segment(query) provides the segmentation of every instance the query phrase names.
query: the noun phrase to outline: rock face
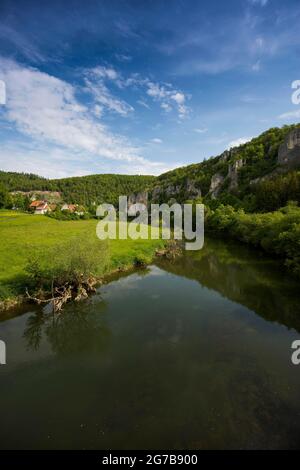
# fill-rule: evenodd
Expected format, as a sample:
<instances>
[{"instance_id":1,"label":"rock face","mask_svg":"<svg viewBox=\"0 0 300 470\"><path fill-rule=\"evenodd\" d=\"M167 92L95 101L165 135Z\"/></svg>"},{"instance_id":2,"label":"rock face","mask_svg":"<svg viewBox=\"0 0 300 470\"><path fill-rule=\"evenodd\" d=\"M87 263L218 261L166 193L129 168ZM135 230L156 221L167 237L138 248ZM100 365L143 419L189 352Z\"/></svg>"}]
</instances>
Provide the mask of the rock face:
<instances>
[{"instance_id":1,"label":"rock face","mask_svg":"<svg viewBox=\"0 0 300 470\"><path fill-rule=\"evenodd\" d=\"M180 194L181 199L195 199L201 196L201 189L196 186L193 180L187 179L184 185L176 184L178 185L170 184L165 187L155 187L152 192L151 196L152 202L159 202L162 196L163 202L169 202L169 200L176 200Z\"/></svg>"},{"instance_id":2,"label":"rock face","mask_svg":"<svg viewBox=\"0 0 300 470\"><path fill-rule=\"evenodd\" d=\"M186 192L188 196L189 199L194 199L200 197L201 197L201 189L195 186L195 183L191 180L187 179L186 184Z\"/></svg>"},{"instance_id":3,"label":"rock face","mask_svg":"<svg viewBox=\"0 0 300 470\"><path fill-rule=\"evenodd\" d=\"M212 198L214 199L217 197L220 190L224 181L224 176L219 173L217 173L212 176L211 181L209 192Z\"/></svg>"},{"instance_id":4,"label":"rock face","mask_svg":"<svg viewBox=\"0 0 300 470\"><path fill-rule=\"evenodd\" d=\"M160 198L160 196L162 192L161 188L159 187L155 187L152 192L151 194L151 198L153 202L157 202Z\"/></svg>"},{"instance_id":5,"label":"rock face","mask_svg":"<svg viewBox=\"0 0 300 470\"><path fill-rule=\"evenodd\" d=\"M300 128L296 128L289 133L286 137L284 142L280 145L278 153L278 160L277 160L280 165L287 165L288 168L294 168L300 165Z\"/></svg>"},{"instance_id":6,"label":"rock face","mask_svg":"<svg viewBox=\"0 0 300 470\"><path fill-rule=\"evenodd\" d=\"M168 199L175 198L179 193L181 189L180 185L176 185L170 184L168 186L164 187L162 187L158 186L153 189L151 196L152 202L156 203L160 202L161 197L162 198L164 202L168 202Z\"/></svg>"},{"instance_id":7,"label":"rock face","mask_svg":"<svg viewBox=\"0 0 300 470\"><path fill-rule=\"evenodd\" d=\"M230 182L228 187L229 191L236 189L238 186L238 171L243 165L243 160L241 159L239 160L237 160L233 163L228 166L228 177Z\"/></svg>"},{"instance_id":8,"label":"rock face","mask_svg":"<svg viewBox=\"0 0 300 470\"><path fill-rule=\"evenodd\" d=\"M145 204L147 207L148 201L148 192L144 191L146 192L141 192L134 194L130 194L128 197L128 206L138 203Z\"/></svg>"},{"instance_id":9,"label":"rock face","mask_svg":"<svg viewBox=\"0 0 300 470\"><path fill-rule=\"evenodd\" d=\"M136 210L142 210L144 205L148 208L148 192L141 192L134 194L130 194L128 197L128 203L127 201L128 209L128 215L133 216L135 216L136 212Z\"/></svg>"},{"instance_id":10,"label":"rock face","mask_svg":"<svg viewBox=\"0 0 300 470\"><path fill-rule=\"evenodd\" d=\"M179 193L181 188L180 185L171 185L173 184L169 185L164 189L164 192L167 198L174 197Z\"/></svg>"}]
</instances>

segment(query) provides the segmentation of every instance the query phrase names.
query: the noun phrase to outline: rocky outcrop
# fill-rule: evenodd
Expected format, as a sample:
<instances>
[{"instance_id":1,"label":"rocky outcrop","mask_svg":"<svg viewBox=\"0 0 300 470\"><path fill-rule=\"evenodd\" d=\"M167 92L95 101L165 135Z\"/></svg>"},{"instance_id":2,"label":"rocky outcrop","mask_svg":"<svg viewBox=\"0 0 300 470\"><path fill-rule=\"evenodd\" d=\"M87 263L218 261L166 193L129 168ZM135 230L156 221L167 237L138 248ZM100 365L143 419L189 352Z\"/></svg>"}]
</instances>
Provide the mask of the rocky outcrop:
<instances>
[{"instance_id":1,"label":"rocky outcrop","mask_svg":"<svg viewBox=\"0 0 300 470\"><path fill-rule=\"evenodd\" d=\"M178 195L181 189L180 185L174 185L170 184L172 185L168 185L164 190L165 195L167 199L172 197L176 197L176 195Z\"/></svg>"},{"instance_id":2,"label":"rocky outcrop","mask_svg":"<svg viewBox=\"0 0 300 470\"><path fill-rule=\"evenodd\" d=\"M216 198L223 184L224 180L224 176L219 173L217 173L212 176L211 181L209 192L212 198Z\"/></svg>"},{"instance_id":3,"label":"rocky outcrop","mask_svg":"<svg viewBox=\"0 0 300 470\"><path fill-rule=\"evenodd\" d=\"M201 196L201 189L195 185L194 181L188 178L184 184L170 184L164 187L157 186L152 190L151 199L154 202L161 202L161 198L165 202L173 201L177 199L180 194L180 199L195 199Z\"/></svg>"},{"instance_id":4,"label":"rocky outcrop","mask_svg":"<svg viewBox=\"0 0 300 470\"><path fill-rule=\"evenodd\" d=\"M241 159L239 160L237 160L228 166L228 170L229 188L228 186L229 191L236 189L238 186L238 173L239 169L243 166L243 160Z\"/></svg>"},{"instance_id":5,"label":"rocky outcrop","mask_svg":"<svg viewBox=\"0 0 300 470\"><path fill-rule=\"evenodd\" d=\"M144 204L147 206L148 202L148 192L144 191L145 192L139 192L135 194L132 194L128 196L128 206L139 203Z\"/></svg>"},{"instance_id":6,"label":"rocky outcrop","mask_svg":"<svg viewBox=\"0 0 300 470\"><path fill-rule=\"evenodd\" d=\"M169 199L176 198L176 197L179 193L181 189L180 185L176 185L170 184L168 186L164 187L158 186L153 189L151 194L151 198L152 202L157 203L162 202L161 199L163 199L163 202L168 202Z\"/></svg>"},{"instance_id":7,"label":"rocky outcrop","mask_svg":"<svg viewBox=\"0 0 300 470\"><path fill-rule=\"evenodd\" d=\"M128 203L127 201L128 207L128 215L132 216L136 216L136 211L143 210L144 208L144 204L147 208L148 206L148 192L144 191L145 192L141 192L134 194L130 194L128 197Z\"/></svg>"},{"instance_id":8,"label":"rocky outcrop","mask_svg":"<svg viewBox=\"0 0 300 470\"><path fill-rule=\"evenodd\" d=\"M162 188L158 186L156 187L152 190L151 196L151 200L154 202L158 202L161 196L162 192Z\"/></svg>"},{"instance_id":9,"label":"rocky outcrop","mask_svg":"<svg viewBox=\"0 0 300 470\"><path fill-rule=\"evenodd\" d=\"M29 191L25 191L15 190L17 191L12 191L10 194L14 196L19 195L26 196L32 201L34 201L38 199L41 200L46 200L49 202L57 202L61 200L61 193L57 191L52 191L44 190L46 191L39 190Z\"/></svg>"},{"instance_id":10,"label":"rocky outcrop","mask_svg":"<svg viewBox=\"0 0 300 470\"><path fill-rule=\"evenodd\" d=\"M187 195L188 199L195 199L201 197L201 189L195 186L195 184L193 180L187 179L185 188Z\"/></svg>"},{"instance_id":11,"label":"rocky outcrop","mask_svg":"<svg viewBox=\"0 0 300 470\"><path fill-rule=\"evenodd\" d=\"M281 165L286 165L290 169L300 166L300 126L290 132L286 137L283 143L279 147L277 163Z\"/></svg>"}]
</instances>

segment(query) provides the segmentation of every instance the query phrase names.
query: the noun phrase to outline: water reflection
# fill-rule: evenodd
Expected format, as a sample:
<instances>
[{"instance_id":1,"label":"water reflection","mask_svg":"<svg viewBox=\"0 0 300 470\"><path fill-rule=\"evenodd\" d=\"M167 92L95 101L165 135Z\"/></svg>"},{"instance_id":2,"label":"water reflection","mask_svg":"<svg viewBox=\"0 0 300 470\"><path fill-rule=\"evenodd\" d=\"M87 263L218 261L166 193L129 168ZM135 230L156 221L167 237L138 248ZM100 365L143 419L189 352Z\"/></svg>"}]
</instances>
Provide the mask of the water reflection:
<instances>
[{"instance_id":1,"label":"water reflection","mask_svg":"<svg viewBox=\"0 0 300 470\"><path fill-rule=\"evenodd\" d=\"M91 301L69 304L60 314L55 314L47 310L47 308L38 311L32 314L27 318L26 325L23 336L26 341L27 349L37 351L44 336L51 346L53 352L60 355L65 355L83 352L100 352L105 349L109 341L111 333L106 324L104 313L107 307L105 302L98 296L92 300L97 302L97 311L91 310Z\"/></svg>"},{"instance_id":2,"label":"water reflection","mask_svg":"<svg viewBox=\"0 0 300 470\"><path fill-rule=\"evenodd\" d=\"M298 335L293 329L300 331L298 283L282 272L276 263L245 247L210 240L200 252L189 253L172 263L163 261L147 270L123 274L107 285L101 286L97 294L85 301L68 305L59 316L40 308L0 323L0 336L9 346L9 362L0 372L0 448L148 449L275 448L300 448L300 370L290 362L290 345Z\"/></svg>"},{"instance_id":3,"label":"water reflection","mask_svg":"<svg viewBox=\"0 0 300 470\"><path fill-rule=\"evenodd\" d=\"M206 241L204 249L197 252L186 252L184 256L171 263L163 260L158 263L161 268L169 272L198 281L201 285L220 293L225 297L242 305L252 310L259 315L269 321L277 322L300 332L300 306L299 293L300 285L299 281L289 275L279 263L265 256L265 254L234 242L209 239Z\"/></svg>"}]
</instances>

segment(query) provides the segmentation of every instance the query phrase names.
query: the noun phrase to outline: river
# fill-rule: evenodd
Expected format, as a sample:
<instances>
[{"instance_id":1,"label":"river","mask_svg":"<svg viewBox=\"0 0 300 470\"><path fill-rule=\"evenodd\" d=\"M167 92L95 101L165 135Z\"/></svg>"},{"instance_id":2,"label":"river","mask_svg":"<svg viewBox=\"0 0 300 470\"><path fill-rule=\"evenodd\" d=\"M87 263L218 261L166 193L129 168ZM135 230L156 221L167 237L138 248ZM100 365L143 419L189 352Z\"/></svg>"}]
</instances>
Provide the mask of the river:
<instances>
[{"instance_id":1,"label":"river","mask_svg":"<svg viewBox=\"0 0 300 470\"><path fill-rule=\"evenodd\" d=\"M172 262L161 261L144 270L134 271L113 279L98 289L97 294L82 302L68 305L60 316L54 316L45 308L27 306L7 314L0 324L0 339L5 341L7 349L7 365L0 365L0 448L41 449L61 448L74 449L165 449L300 448L300 367L291 363L291 343L300 337L300 313L299 284L276 263L261 253L231 242L207 240L202 251L188 253Z\"/></svg>"}]
</instances>

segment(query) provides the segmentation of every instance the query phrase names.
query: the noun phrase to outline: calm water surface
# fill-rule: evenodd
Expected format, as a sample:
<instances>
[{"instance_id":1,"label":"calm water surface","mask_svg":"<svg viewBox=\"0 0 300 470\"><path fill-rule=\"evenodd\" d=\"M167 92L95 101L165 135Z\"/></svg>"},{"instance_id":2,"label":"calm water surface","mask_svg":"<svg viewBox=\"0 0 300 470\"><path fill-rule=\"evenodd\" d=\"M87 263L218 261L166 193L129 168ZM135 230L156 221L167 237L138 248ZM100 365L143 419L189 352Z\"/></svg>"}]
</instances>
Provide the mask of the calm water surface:
<instances>
[{"instance_id":1,"label":"calm water surface","mask_svg":"<svg viewBox=\"0 0 300 470\"><path fill-rule=\"evenodd\" d=\"M210 240L200 252L191 252L172 263L164 262L119 278L100 288L97 294L87 301L68 306L60 316L56 317L44 310L32 308L12 313L0 323L0 338L7 344L7 366L0 366L0 448L156 449L267 448L300 448L300 368L291 364L291 342L300 338L300 313L299 286L274 263L260 254L234 244Z\"/></svg>"}]
</instances>

